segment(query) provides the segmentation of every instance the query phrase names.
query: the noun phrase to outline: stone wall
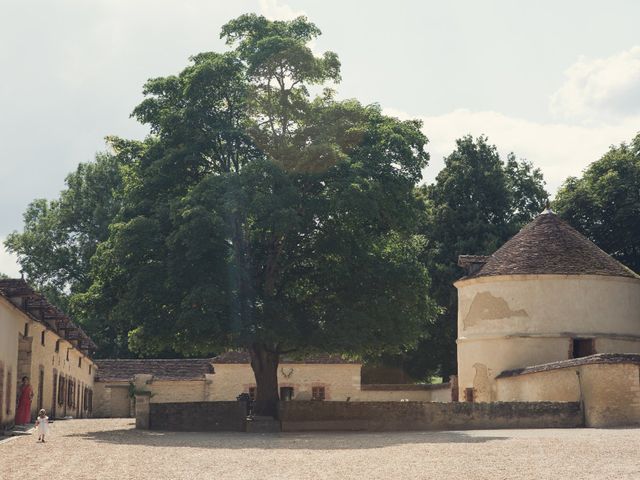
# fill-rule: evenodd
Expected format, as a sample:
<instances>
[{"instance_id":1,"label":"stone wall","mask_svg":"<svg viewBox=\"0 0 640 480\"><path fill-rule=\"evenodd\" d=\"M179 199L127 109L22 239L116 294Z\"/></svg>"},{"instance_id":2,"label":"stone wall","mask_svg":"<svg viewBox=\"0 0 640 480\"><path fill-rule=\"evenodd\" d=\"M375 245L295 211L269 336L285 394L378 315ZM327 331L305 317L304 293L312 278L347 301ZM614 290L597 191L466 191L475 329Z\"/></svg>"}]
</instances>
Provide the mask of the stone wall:
<instances>
[{"instance_id":1,"label":"stone wall","mask_svg":"<svg viewBox=\"0 0 640 480\"><path fill-rule=\"evenodd\" d=\"M443 383L440 384L362 384L359 392L355 392L351 400L358 401L400 401L447 402L451 402L451 387L449 383Z\"/></svg>"},{"instance_id":2,"label":"stone wall","mask_svg":"<svg viewBox=\"0 0 640 480\"><path fill-rule=\"evenodd\" d=\"M607 363L606 355L596 355L570 361L531 367L523 372L497 378L498 399L502 401L527 401L531 402L547 400L556 401L581 401L584 407L585 427L607 427L640 425L640 366L631 359L632 355L614 355L610 355L620 363Z\"/></svg>"},{"instance_id":3,"label":"stone wall","mask_svg":"<svg viewBox=\"0 0 640 480\"><path fill-rule=\"evenodd\" d=\"M570 428L583 426L583 418L579 402L563 403L542 402L534 403L446 403L424 402L312 402L280 402L279 414L283 431L382 431L476 429L525 428Z\"/></svg>"},{"instance_id":4,"label":"stone wall","mask_svg":"<svg viewBox=\"0 0 640 480\"><path fill-rule=\"evenodd\" d=\"M234 401L219 401L214 402L168 403L149 403L148 428L152 430L177 431L244 431L244 422L246 415L246 403ZM144 419L140 419L142 412L137 412L137 422L144 424Z\"/></svg>"}]
</instances>

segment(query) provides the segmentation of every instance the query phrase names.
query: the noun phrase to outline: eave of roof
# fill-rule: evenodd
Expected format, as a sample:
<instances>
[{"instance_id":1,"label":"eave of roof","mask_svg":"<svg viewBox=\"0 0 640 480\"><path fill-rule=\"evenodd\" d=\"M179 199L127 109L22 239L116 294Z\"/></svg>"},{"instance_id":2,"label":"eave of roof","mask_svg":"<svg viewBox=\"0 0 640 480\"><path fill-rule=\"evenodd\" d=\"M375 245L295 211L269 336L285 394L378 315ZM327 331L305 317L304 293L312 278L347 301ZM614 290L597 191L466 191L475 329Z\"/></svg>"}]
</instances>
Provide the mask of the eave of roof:
<instances>
[{"instance_id":1,"label":"eave of roof","mask_svg":"<svg viewBox=\"0 0 640 480\"><path fill-rule=\"evenodd\" d=\"M605 353L601 353L588 356L536 365L515 369L507 370L500 373L496 378L504 378L549 371L567 368L573 368L586 365L597 364L631 364L640 365L640 354L627 354Z\"/></svg>"}]
</instances>

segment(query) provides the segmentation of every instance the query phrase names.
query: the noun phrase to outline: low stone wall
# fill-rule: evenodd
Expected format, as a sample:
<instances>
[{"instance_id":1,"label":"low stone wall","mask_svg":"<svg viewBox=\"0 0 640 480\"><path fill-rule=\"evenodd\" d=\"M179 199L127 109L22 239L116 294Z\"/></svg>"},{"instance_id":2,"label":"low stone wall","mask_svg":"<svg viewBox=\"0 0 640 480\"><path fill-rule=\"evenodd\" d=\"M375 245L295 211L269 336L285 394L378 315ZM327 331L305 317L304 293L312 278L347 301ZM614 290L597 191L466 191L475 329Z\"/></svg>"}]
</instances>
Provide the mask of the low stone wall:
<instances>
[{"instance_id":1,"label":"low stone wall","mask_svg":"<svg viewBox=\"0 0 640 480\"><path fill-rule=\"evenodd\" d=\"M219 401L213 402L165 403L149 403L148 428L152 430L179 431L244 431L244 423L246 415L246 404L238 401Z\"/></svg>"},{"instance_id":2,"label":"low stone wall","mask_svg":"<svg viewBox=\"0 0 640 480\"><path fill-rule=\"evenodd\" d=\"M353 400L360 402L408 401L431 402L447 402L451 401L451 385L448 383L440 384L362 384L359 392L354 394Z\"/></svg>"},{"instance_id":3,"label":"low stone wall","mask_svg":"<svg viewBox=\"0 0 640 480\"><path fill-rule=\"evenodd\" d=\"M521 402L505 403L442 403L420 402L280 402L279 415L283 431L387 431L432 430L492 429L509 428L570 428L583 426L583 415L578 402L557 403L547 402L525 403Z\"/></svg>"}]
</instances>

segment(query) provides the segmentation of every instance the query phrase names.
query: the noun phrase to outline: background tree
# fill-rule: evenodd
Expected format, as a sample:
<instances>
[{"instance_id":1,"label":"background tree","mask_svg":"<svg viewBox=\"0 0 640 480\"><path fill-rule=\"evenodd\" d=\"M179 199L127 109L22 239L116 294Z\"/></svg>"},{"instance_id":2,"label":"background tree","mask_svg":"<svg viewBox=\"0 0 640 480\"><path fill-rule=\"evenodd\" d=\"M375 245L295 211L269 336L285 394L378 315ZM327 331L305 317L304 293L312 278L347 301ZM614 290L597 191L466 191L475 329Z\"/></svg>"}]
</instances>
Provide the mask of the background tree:
<instances>
[{"instance_id":1,"label":"background tree","mask_svg":"<svg viewBox=\"0 0 640 480\"><path fill-rule=\"evenodd\" d=\"M441 309L440 313L417 350L409 354L404 367L417 379L439 374L445 378L456 373L457 293L453 283L463 275L463 271L457 266L458 255L465 254L489 255L544 209L548 195L544 188L544 181L540 170L532 167L531 163L517 160L513 153L507 156L506 163L501 160L495 146L489 144L487 138L482 136L474 140L470 135L456 141L456 148L445 160L445 167L439 172L434 183L419 189L418 195L424 203L427 214L421 233L428 239L423 255L423 260L428 267L431 282L429 293Z\"/></svg>"},{"instance_id":2,"label":"background tree","mask_svg":"<svg viewBox=\"0 0 640 480\"><path fill-rule=\"evenodd\" d=\"M590 239L606 252L636 272L640 272L640 133L630 143L612 147L603 157L589 166L584 172L581 178L569 177L559 190L552 206L561 217Z\"/></svg>"},{"instance_id":3,"label":"background tree","mask_svg":"<svg viewBox=\"0 0 640 480\"><path fill-rule=\"evenodd\" d=\"M24 224L23 231L10 233L5 242L7 250L17 255L22 271L27 275L29 282L45 294L52 302L73 315L76 320L82 324L100 347L99 355L105 356L116 355L127 356L126 332L117 332L101 319L94 316L84 316L78 311L74 311L72 297L86 291L92 283L90 261L100 241L107 240L110 224L121 207L123 181L122 174L127 162L126 157L103 153L97 155L94 162L80 164L76 171L66 177L66 186L58 200L35 199L28 207L23 216Z\"/></svg>"},{"instance_id":4,"label":"background tree","mask_svg":"<svg viewBox=\"0 0 640 480\"><path fill-rule=\"evenodd\" d=\"M281 353L328 352L358 354L406 349L420 338L434 309L427 295L428 275L419 257L425 242L415 231L424 211L413 191L428 160L419 121L402 121L382 115L378 106L363 106L355 100L337 102L329 90L312 100L308 86L339 81L339 61L331 51L317 58L306 44L321 32L303 17L287 23L247 14L224 25L222 35L235 49L224 54L204 53L193 57L192 64L178 75L150 80L145 87L146 98L133 112L138 119L150 126L153 135L144 142L112 141L115 151L135 157L125 179L125 196L120 213L92 260L93 283L88 292L78 297L77 308L100 312L118 329L129 330L129 348L144 354L170 349L188 356L230 348L248 348L256 379L258 404L268 412L278 397L277 368Z\"/></svg>"}]
</instances>

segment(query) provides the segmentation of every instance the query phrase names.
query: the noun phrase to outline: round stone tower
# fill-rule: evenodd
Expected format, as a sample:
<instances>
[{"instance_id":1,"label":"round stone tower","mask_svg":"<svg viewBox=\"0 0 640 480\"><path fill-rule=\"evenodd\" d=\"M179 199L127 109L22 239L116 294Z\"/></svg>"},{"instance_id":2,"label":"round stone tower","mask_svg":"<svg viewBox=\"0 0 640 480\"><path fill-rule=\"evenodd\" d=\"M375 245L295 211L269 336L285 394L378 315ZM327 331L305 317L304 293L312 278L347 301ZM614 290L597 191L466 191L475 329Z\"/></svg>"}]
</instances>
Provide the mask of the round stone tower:
<instances>
[{"instance_id":1,"label":"round stone tower","mask_svg":"<svg viewBox=\"0 0 640 480\"><path fill-rule=\"evenodd\" d=\"M546 210L489 257L462 255L458 264L466 269L467 275L455 283L458 293L458 334L457 347L459 400L486 402L502 400L497 395L495 377L504 371L600 353L640 353L640 276L612 258L550 211Z\"/></svg>"}]
</instances>

